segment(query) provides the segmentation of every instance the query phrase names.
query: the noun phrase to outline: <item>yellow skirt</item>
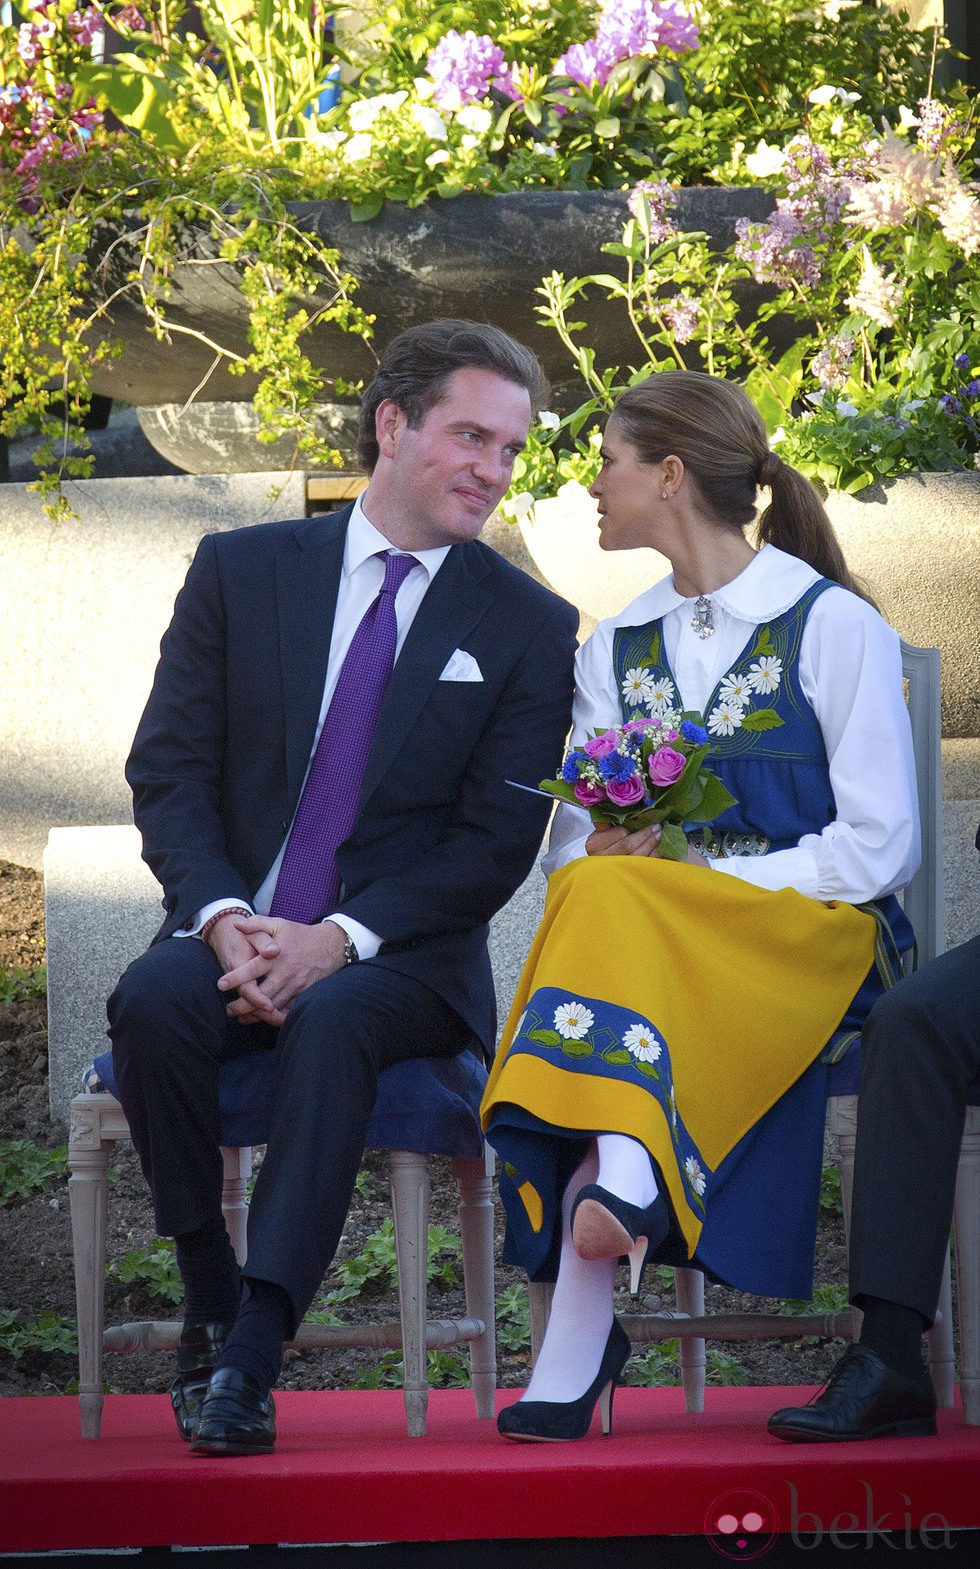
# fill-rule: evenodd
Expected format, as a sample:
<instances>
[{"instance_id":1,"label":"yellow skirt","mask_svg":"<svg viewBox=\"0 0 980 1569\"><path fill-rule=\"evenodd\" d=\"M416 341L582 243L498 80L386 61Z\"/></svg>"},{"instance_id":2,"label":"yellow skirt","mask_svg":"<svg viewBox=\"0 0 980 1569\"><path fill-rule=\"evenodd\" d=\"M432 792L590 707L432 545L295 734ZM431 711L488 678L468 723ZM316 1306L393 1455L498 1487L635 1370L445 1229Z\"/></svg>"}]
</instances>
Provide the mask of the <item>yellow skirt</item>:
<instances>
[{"instance_id":1,"label":"yellow skirt","mask_svg":"<svg viewBox=\"0 0 980 1569\"><path fill-rule=\"evenodd\" d=\"M552 875L543 918L521 977L482 1104L483 1128L505 1156L503 1193L522 1230L544 1246L561 1194L538 1186L534 1171L548 1131L586 1136L605 1131L629 1134L647 1147L666 1185L688 1258L695 1257L720 1166L818 1058L872 965L877 927L873 916L844 903L820 903L791 890L773 892L683 863L625 857L582 858Z\"/></svg>"}]
</instances>

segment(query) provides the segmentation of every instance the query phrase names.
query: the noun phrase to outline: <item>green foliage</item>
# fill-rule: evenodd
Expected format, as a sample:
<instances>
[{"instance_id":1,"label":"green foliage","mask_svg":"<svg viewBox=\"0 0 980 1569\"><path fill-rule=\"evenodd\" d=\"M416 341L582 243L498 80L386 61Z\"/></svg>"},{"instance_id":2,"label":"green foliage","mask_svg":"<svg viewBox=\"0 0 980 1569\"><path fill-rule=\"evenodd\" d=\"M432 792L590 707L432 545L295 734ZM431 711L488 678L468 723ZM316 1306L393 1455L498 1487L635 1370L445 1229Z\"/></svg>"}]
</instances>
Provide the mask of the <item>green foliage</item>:
<instances>
[{"instance_id":1,"label":"green foliage","mask_svg":"<svg viewBox=\"0 0 980 1569\"><path fill-rule=\"evenodd\" d=\"M43 1312L35 1322L22 1324L20 1312L0 1309L0 1351L16 1361L37 1355L44 1357L57 1353L77 1357L77 1335L75 1321L49 1311Z\"/></svg>"},{"instance_id":2,"label":"green foliage","mask_svg":"<svg viewBox=\"0 0 980 1569\"><path fill-rule=\"evenodd\" d=\"M843 1213L840 1173L836 1163L828 1161L823 1164L819 1197L819 1207L821 1216L830 1219L842 1219Z\"/></svg>"},{"instance_id":3,"label":"green foliage","mask_svg":"<svg viewBox=\"0 0 980 1569\"><path fill-rule=\"evenodd\" d=\"M624 1372L623 1382L628 1385L646 1387L670 1387L680 1383L679 1360L679 1343L676 1339L650 1345L643 1355L633 1355ZM706 1383L712 1386L741 1386L750 1383L748 1374L735 1357L709 1345L706 1350Z\"/></svg>"},{"instance_id":4,"label":"green foliage","mask_svg":"<svg viewBox=\"0 0 980 1569\"><path fill-rule=\"evenodd\" d=\"M161 1239L150 1248L135 1248L127 1252L122 1259L110 1262L107 1272L125 1286L136 1286L152 1298L168 1304L180 1304L183 1300L183 1288L175 1256L173 1242L168 1239Z\"/></svg>"},{"instance_id":5,"label":"green foliage","mask_svg":"<svg viewBox=\"0 0 980 1569\"><path fill-rule=\"evenodd\" d=\"M0 971L0 1006L37 998L43 998L46 994L46 968L42 966L33 968L29 971L17 965L11 971Z\"/></svg>"},{"instance_id":6,"label":"green foliage","mask_svg":"<svg viewBox=\"0 0 980 1569\"><path fill-rule=\"evenodd\" d=\"M527 1290L525 1285L510 1285L498 1293L496 1300L496 1334L499 1345L505 1350L512 1353L521 1353L529 1351L531 1342L530 1325L530 1315Z\"/></svg>"},{"instance_id":7,"label":"green foliage","mask_svg":"<svg viewBox=\"0 0 980 1569\"><path fill-rule=\"evenodd\" d=\"M458 1355L441 1351L428 1351L427 1356L427 1375L430 1388L450 1388L467 1387L470 1381L469 1370L465 1359ZM352 1378L349 1388L360 1389L401 1388L404 1384L404 1366L402 1358L396 1351L385 1352L380 1361Z\"/></svg>"},{"instance_id":8,"label":"green foliage","mask_svg":"<svg viewBox=\"0 0 980 1569\"><path fill-rule=\"evenodd\" d=\"M335 1265L335 1272L341 1283L339 1287L331 1291L324 1300L329 1308L354 1298L382 1296L397 1287L398 1275L393 1221L389 1218L367 1238L362 1253ZM449 1290L460 1282L458 1266L461 1259L461 1245L458 1239L441 1226L431 1225L428 1232L427 1281L438 1289Z\"/></svg>"},{"instance_id":9,"label":"green foliage","mask_svg":"<svg viewBox=\"0 0 980 1569\"><path fill-rule=\"evenodd\" d=\"M36 1193L47 1192L67 1177L67 1150L62 1147L51 1150L41 1149L29 1140L13 1140L0 1143L0 1205L9 1205L12 1201L26 1198Z\"/></svg>"},{"instance_id":10,"label":"green foliage","mask_svg":"<svg viewBox=\"0 0 980 1569\"><path fill-rule=\"evenodd\" d=\"M815 1286L812 1298L808 1301L789 1299L779 1302L775 1310L778 1314L786 1316L802 1316L818 1313L827 1313L843 1311L848 1305L848 1294L846 1285L832 1283L822 1283Z\"/></svg>"}]
</instances>

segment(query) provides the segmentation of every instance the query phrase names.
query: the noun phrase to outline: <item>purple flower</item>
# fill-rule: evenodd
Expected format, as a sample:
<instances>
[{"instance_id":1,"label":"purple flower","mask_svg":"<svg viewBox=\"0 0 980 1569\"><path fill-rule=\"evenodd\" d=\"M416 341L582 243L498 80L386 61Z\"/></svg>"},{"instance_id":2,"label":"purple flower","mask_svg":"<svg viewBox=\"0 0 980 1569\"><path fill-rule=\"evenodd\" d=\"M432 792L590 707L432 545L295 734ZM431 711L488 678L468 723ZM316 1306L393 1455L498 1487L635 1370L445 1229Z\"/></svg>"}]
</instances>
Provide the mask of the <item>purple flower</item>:
<instances>
[{"instance_id":1,"label":"purple flower","mask_svg":"<svg viewBox=\"0 0 980 1569\"><path fill-rule=\"evenodd\" d=\"M67 22L68 27L80 45L87 48L100 33L102 26L102 16L97 8L93 7L83 12L76 10L68 15Z\"/></svg>"},{"instance_id":2,"label":"purple flower","mask_svg":"<svg viewBox=\"0 0 980 1569\"><path fill-rule=\"evenodd\" d=\"M435 85L434 99L438 108L451 110L484 98L497 78L509 76L503 51L486 35L477 35L468 29L463 35L451 28L427 56L426 69Z\"/></svg>"},{"instance_id":3,"label":"purple flower","mask_svg":"<svg viewBox=\"0 0 980 1569\"><path fill-rule=\"evenodd\" d=\"M623 780L610 780L606 788L608 799L617 806L628 806L635 805L644 798L644 787L639 775L635 773Z\"/></svg>"},{"instance_id":4,"label":"purple flower","mask_svg":"<svg viewBox=\"0 0 980 1569\"><path fill-rule=\"evenodd\" d=\"M617 742L616 731L610 730L585 742L582 749L589 758L596 760L604 758L616 750Z\"/></svg>"},{"instance_id":5,"label":"purple flower","mask_svg":"<svg viewBox=\"0 0 980 1569\"><path fill-rule=\"evenodd\" d=\"M677 231L668 214L675 193L666 181L640 181L630 192L627 204L630 211L636 218L640 216L642 202L645 197L649 217L651 243L657 244L673 236Z\"/></svg>"},{"instance_id":6,"label":"purple flower","mask_svg":"<svg viewBox=\"0 0 980 1569\"><path fill-rule=\"evenodd\" d=\"M954 358L954 364L957 369L968 369L972 363L969 354L963 353Z\"/></svg>"},{"instance_id":7,"label":"purple flower","mask_svg":"<svg viewBox=\"0 0 980 1569\"><path fill-rule=\"evenodd\" d=\"M664 744L649 758L648 769L653 784L658 787L664 787L673 784L682 774L686 765L686 760L683 754Z\"/></svg>"},{"instance_id":8,"label":"purple flower","mask_svg":"<svg viewBox=\"0 0 980 1569\"><path fill-rule=\"evenodd\" d=\"M594 84L604 86L616 62L616 58L609 58L601 51L596 38L585 43L572 45L566 53L555 62L552 74L558 76L566 76L582 87L588 87Z\"/></svg>"},{"instance_id":9,"label":"purple flower","mask_svg":"<svg viewBox=\"0 0 980 1569\"><path fill-rule=\"evenodd\" d=\"M573 793L580 804L585 807L594 806L606 799L606 792L602 787L581 779L573 788Z\"/></svg>"},{"instance_id":10,"label":"purple flower","mask_svg":"<svg viewBox=\"0 0 980 1569\"><path fill-rule=\"evenodd\" d=\"M681 722L681 733L688 742L697 745L705 744L708 740L708 732L700 725L688 719Z\"/></svg>"}]
</instances>

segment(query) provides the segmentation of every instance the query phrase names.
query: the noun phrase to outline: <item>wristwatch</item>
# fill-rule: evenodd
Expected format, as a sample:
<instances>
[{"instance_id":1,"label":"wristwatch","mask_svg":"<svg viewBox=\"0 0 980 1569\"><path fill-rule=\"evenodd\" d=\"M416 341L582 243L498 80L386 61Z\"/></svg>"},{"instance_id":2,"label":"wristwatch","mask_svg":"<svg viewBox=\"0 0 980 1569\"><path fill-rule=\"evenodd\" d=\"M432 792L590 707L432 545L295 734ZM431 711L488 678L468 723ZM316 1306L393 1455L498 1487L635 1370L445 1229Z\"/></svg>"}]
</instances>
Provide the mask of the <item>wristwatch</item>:
<instances>
[{"instance_id":1,"label":"wristwatch","mask_svg":"<svg viewBox=\"0 0 980 1569\"><path fill-rule=\"evenodd\" d=\"M345 934L344 959L345 965L351 965L359 961L359 954L356 946L350 935Z\"/></svg>"}]
</instances>

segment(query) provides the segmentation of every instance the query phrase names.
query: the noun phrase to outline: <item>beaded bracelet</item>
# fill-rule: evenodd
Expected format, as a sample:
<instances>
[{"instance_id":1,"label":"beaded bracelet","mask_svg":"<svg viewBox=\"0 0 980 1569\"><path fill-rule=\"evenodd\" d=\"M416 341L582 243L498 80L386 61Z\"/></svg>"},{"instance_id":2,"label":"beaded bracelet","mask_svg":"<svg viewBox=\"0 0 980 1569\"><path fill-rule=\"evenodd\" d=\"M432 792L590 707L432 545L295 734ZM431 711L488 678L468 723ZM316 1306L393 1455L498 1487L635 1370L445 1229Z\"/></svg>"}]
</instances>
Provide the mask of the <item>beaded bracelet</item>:
<instances>
[{"instance_id":1,"label":"beaded bracelet","mask_svg":"<svg viewBox=\"0 0 980 1569\"><path fill-rule=\"evenodd\" d=\"M242 906L222 909L215 914L206 922L199 935L201 940L206 943L212 930L220 920L226 916L235 915L250 917L253 913L249 908Z\"/></svg>"}]
</instances>

